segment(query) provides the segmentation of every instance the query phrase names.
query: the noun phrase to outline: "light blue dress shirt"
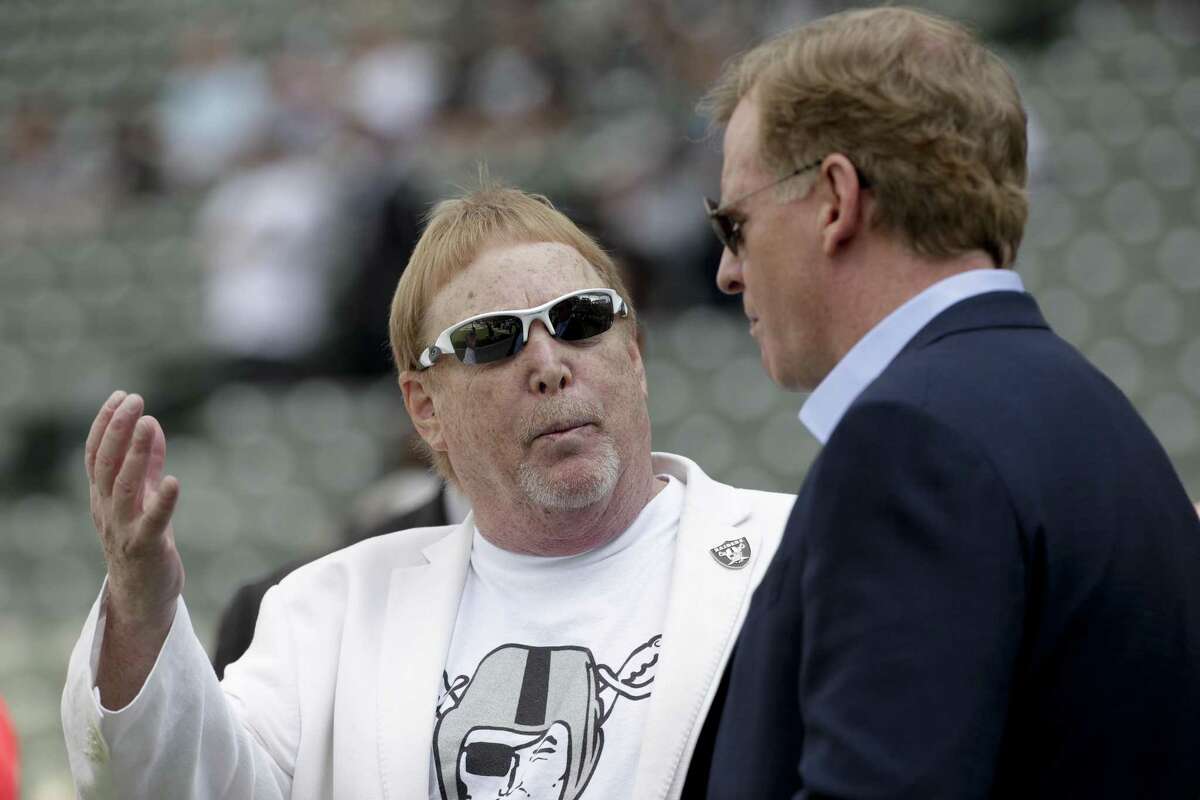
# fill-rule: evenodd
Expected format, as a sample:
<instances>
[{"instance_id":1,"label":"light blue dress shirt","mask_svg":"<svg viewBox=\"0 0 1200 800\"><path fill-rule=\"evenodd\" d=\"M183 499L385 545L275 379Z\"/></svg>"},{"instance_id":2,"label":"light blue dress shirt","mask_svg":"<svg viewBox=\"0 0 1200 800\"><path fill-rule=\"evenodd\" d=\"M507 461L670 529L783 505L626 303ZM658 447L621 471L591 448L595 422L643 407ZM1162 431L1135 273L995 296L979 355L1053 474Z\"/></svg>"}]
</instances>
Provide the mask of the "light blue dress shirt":
<instances>
[{"instance_id":1,"label":"light blue dress shirt","mask_svg":"<svg viewBox=\"0 0 1200 800\"><path fill-rule=\"evenodd\" d=\"M1024 286L1019 276L1010 269L980 269L960 273L935 283L894 310L857 342L818 386L804 403L799 413L799 419L822 444L826 443L849 407L868 385L873 382L920 330L947 308L970 297L996 291L1024 291Z\"/></svg>"}]
</instances>

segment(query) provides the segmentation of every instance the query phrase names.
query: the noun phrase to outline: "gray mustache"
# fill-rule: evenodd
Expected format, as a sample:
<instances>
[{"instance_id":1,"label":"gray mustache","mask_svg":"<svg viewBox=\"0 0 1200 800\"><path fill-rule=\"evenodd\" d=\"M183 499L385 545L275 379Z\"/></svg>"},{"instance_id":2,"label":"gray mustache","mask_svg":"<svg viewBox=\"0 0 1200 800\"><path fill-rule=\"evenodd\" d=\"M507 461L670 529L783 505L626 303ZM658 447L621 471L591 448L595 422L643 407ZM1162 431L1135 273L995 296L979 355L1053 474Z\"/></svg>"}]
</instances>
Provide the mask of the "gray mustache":
<instances>
[{"instance_id":1,"label":"gray mustache","mask_svg":"<svg viewBox=\"0 0 1200 800\"><path fill-rule=\"evenodd\" d=\"M540 406L527 418L520 423L521 441L528 445L539 436L550 431L560 430L585 424L601 426L602 412L598 405L583 400L562 398L548 402Z\"/></svg>"}]
</instances>

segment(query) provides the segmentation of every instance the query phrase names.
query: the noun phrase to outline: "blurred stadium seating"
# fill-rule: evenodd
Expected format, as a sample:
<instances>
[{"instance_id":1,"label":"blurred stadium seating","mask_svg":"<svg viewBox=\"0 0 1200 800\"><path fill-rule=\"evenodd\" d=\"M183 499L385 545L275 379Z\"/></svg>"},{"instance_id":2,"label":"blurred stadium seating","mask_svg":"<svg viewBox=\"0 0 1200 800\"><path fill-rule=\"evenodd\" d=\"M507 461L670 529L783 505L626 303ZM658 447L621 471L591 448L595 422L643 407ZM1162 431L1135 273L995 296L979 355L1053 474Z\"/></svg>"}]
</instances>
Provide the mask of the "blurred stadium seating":
<instances>
[{"instance_id":1,"label":"blurred stadium seating","mask_svg":"<svg viewBox=\"0 0 1200 800\"><path fill-rule=\"evenodd\" d=\"M68 652L104 572L89 518L81 444L94 409L114 387L144 392L151 412L168 396L169 470L182 479L183 497L176 525L189 580L186 593L202 638L211 643L217 613L239 583L298 556L332 546L355 495L404 457L406 422L393 378L308 369L294 380L261 381L240 372L226 383L179 389L211 354L203 318L207 255L196 247L197 217L211 191L239 162L171 168L158 124L196 28L228 29L243 64L269 67L276 92L293 92L284 120L286 146L345 161L346 143L328 131L353 116L403 153L407 171L429 199L470 181L477 159L489 161L494 175L550 195L592 226L633 270L644 321L655 447L690 455L718 478L757 488L794 490L817 447L794 417L802 399L770 386L737 308L710 296L714 261L697 193L715 191L719 160L692 106L722 60L773 28L837 7L823 2L681 0L569 2L328 3L261 0L236 5L209 0L3 0L0 4L0 126L9 152L0 173L0 687L22 739L24 797L41 800L72 797L57 712ZM1015 68L1031 113L1032 213L1018 269L1054 324L1129 395L1160 437L1194 498L1200 495L1200 16L1189 1L990 4L977 0L946 0L926 6L977 23ZM440 73L420 86L389 87L409 97L396 118L364 119L361 111L305 103L305 86L348 74L380 41L380 30L395 42L424 42L420 63Z\"/></svg>"}]
</instances>

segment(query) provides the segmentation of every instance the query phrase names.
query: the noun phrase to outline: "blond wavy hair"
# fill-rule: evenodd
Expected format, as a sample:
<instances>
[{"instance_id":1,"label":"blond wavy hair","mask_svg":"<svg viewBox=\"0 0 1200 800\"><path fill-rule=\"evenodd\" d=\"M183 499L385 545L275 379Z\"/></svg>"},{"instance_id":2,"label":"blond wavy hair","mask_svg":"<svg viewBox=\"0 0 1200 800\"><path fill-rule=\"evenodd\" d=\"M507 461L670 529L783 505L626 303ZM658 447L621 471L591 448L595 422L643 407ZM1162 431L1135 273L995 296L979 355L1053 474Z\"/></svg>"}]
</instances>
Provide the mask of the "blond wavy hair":
<instances>
[{"instance_id":1,"label":"blond wavy hair","mask_svg":"<svg viewBox=\"0 0 1200 800\"><path fill-rule=\"evenodd\" d=\"M836 151L848 157L872 186L877 200L872 226L902 237L914 252L931 258L946 258L979 248L990 254L998 266L1013 266L1027 217L1026 115L1013 77L1003 63L960 24L928 13L900 6L837 13L779 35L733 60L700 105L715 125L726 125L741 100L752 94L761 115L759 153L763 167L781 175Z\"/></svg>"},{"instance_id":2,"label":"blond wavy hair","mask_svg":"<svg viewBox=\"0 0 1200 800\"><path fill-rule=\"evenodd\" d=\"M421 351L431 343L426 316L437 293L492 246L549 242L564 244L575 249L596 270L604 286L615 290L627 302L629 330L636 337L636 316L618 267L600 245L544 197L494 183L481 175L481 187L437 203L428 214L423 231L402 274L392 300L389 321L389 333L393 358L399 372L417 368ZM446 480L456 479L448 458L419 442L418 450Z\"/></svg>"}]
</instances>

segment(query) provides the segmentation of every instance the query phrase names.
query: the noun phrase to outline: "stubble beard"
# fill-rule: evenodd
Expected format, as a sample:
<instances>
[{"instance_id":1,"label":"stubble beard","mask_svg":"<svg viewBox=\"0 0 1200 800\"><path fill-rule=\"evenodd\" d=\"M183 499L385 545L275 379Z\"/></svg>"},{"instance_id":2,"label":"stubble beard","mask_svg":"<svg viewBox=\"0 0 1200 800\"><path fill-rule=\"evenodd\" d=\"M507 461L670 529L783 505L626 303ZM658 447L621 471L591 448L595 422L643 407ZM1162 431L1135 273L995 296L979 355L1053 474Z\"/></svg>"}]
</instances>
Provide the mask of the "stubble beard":
<instances>
[{"instance_id":1,"label":"stubble beard","mask_svg":"<svg viewBox=\"0 0 1200 800\"><path fill-rule=\"evenodd\" d=\"M620 471L620 460L615 446L610 438L605 437L594 457L594 463L586 475L567 478L556 478L543 469L526 462L520 464L517 472L518 484L526 496L535 506L556 511L578 510L595 504L607 498L615 490Z\"/></svg>"}]
</instances>

